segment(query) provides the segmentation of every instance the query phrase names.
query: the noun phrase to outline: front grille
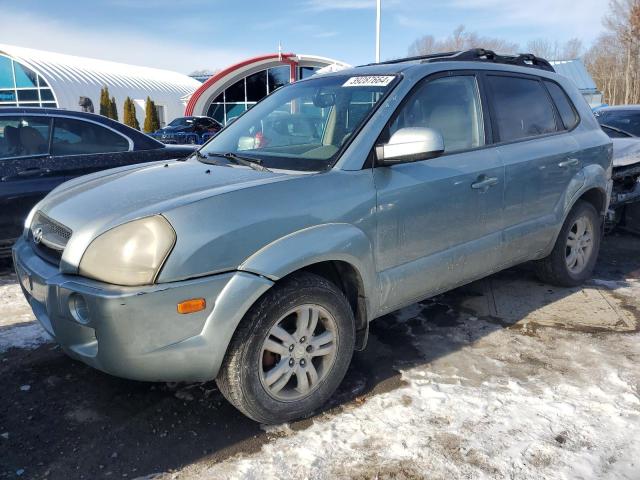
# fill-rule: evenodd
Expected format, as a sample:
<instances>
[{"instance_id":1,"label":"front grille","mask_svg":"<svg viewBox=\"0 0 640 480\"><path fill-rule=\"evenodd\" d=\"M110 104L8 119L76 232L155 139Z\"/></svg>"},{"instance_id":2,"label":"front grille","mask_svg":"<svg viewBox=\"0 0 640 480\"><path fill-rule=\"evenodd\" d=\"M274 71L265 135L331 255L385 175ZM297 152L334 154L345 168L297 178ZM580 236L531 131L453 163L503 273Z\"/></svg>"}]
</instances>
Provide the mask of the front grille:
<instances>
[{"instance_id":1,"label":"front grille","mask_svg":"<svg viewBox=\"0 0 640 480\"><path fill-rule=\"evenodd\" d=\"M35 252L42 258L47 261L56 265L59 265L64 249L73 232L63 225L50 218L41 212L38 211L34 216L30 228L29 237L34 247Z\"/></svg>"}]
</instances>

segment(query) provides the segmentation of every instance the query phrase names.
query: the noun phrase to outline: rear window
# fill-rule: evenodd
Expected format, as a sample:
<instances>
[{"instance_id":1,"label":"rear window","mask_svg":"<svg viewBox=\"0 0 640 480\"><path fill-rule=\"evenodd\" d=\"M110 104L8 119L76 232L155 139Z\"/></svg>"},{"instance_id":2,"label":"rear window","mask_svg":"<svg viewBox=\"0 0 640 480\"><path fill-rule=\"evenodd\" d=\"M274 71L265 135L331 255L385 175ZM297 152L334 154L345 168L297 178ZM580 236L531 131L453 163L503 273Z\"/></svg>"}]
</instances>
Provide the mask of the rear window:
<instances>
[{"instance_id":1,"label":"rear window","mask_svg":"<svg viewBox=\"0 0 640 480\"><path fill-rule=\"evenodd\" d=\"M578 122L578 115L571 101L564 90L557 84L551 81L544 81L547 88L557 108L565 128L569 131L576 126Z\"/></svg>"},{"instance_id":2,"label":"rear window","mask_svg":"<svg viewBox=\"0 0 640 480\"><path fill-rule=\"evenodd\" d=\"M611 110L599 111L594 114L601 125L612 127L621 132L627 133L627 136L640 136L640 110L628 110Z\"/></svg>"},{"instance_id":3,"label":"rear window","mask_svg":"<svg viewBox=\"0 0 640 480\"><path fill-rule=\"evenodd\" d=\"M550 99L541 82L537 80L517 77L501 76L488 76L487 78L492 95L493 112L494 120L498 129L499 141L505 142L552 133L557 131L554 112Z\"/></svg>"}]
</instances>

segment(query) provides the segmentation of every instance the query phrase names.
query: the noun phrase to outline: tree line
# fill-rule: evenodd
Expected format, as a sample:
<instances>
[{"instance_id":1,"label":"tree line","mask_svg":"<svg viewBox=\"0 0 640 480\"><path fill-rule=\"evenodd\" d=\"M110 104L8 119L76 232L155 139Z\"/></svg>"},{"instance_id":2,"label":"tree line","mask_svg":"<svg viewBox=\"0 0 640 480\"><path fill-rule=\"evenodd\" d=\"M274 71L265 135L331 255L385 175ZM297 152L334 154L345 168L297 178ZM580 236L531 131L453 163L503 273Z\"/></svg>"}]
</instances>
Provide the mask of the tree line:
<instances>
[{"instance_id":1,"label":"tree line","mask_svg":"<svg viewBox=\"0 0 640 480\"><path fill-rule=\"evenodd\" d=\"M143 125L143 131L146 133L152 133L160 128L159 116L155 104L148 95L145 105L145 119ZM101 90L100 99L100 105L99 114L118 121L118 113L116 105L115 97L110 96L108 87L104 86ZM136 115L135 104L131 98L127 96L124 102L123 109L123 123L140 131L140 125Z\"/></svg>"},{"instance_id":2,"label":"tree line","mask_svg":"<svg viewBox=\"0 0 640 480\"><path fill-rule=\"evenodd\" d=\"M464 50L480 47L502 53L515 53L524 51L551 60L561 60L582 59L598 88L603 94L604 102L612 105L640 103L640 0L609 0L609 10L602 20L604 31L589 48L585 49L581 40L575 37L565 42L552 41L547 38L531 39L522 49L519 44L499 38L482 36L475 32L467 31L463 25L459 26L447 38L437 39L432 35L426 35L415 40L410 46L408 52L410 56L442 52Z\"/></svg>"}]
</instances>

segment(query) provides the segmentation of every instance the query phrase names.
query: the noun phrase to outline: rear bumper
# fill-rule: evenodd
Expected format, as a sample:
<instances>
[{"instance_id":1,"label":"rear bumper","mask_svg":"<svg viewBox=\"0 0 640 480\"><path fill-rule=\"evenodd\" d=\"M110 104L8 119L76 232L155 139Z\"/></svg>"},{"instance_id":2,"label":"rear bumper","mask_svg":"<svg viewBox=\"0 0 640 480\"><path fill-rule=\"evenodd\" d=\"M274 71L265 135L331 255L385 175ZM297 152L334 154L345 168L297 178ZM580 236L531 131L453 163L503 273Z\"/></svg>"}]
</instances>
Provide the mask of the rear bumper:
<instances>
[{"instance_id":1,"label":"rear bumper","mask_svg":"<svg viewBox=\"0 0 640 480\"><path fill-rule=\"evenodd\" d=\"M236 326L256 299L273 284L268 279L244 272L233 272L205 277L199 279L140 287L121 287L94 281L77 276L61 274L55 266L38 257L26 240L20 239L13 248L14 262L23 291L37 318L47 332L57 341L68 355L104 372L125 378L154 381L203 381L215 378ZM208 305L204 311L183 315L177 313L176 304L183 300L204 297Z\"/></svg>"}]
</instances>

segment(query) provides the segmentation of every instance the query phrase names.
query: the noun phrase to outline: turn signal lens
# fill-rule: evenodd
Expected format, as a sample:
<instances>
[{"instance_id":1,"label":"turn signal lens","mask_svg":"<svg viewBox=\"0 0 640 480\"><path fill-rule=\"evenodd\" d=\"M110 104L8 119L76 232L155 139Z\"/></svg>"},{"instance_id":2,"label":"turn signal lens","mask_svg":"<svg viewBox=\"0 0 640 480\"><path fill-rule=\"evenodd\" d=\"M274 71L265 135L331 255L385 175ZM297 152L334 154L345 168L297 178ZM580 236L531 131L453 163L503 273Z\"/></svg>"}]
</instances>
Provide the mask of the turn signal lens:
<instances>
[{"instance_id":1,"label":"turn signal lens","mask_svg":"<svg viewBox=\"0 0 640 480\"><path fill-rule=\"evenodd\" d=\"M191 299L183 301L177 304L177 309L178 313L183 314L187 314L196 312L204 310L206 307L206 300L203 298L197 298L195 299Z\"/></svg>"}]
</instances>

